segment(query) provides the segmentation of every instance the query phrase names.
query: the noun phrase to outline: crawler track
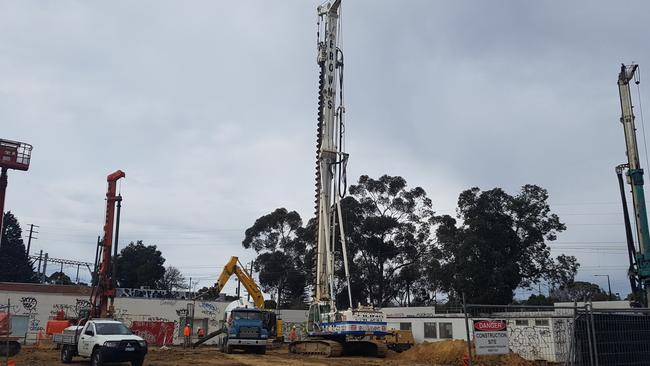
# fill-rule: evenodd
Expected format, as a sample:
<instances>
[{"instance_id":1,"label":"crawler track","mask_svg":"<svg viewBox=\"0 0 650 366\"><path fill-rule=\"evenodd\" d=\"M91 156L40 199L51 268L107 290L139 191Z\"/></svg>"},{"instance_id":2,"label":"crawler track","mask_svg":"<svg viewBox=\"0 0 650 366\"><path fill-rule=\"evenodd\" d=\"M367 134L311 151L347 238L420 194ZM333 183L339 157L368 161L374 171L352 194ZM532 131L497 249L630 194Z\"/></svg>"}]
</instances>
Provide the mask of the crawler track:
<instances>
[{"instance_id":1,"label":"crawler track","mask_svg":"<svg viewBox=\"0 0 650 366\"><path fill-rule=\"evenodd\" d=\"M306 355L314 355L326 357L338 357L342 355L343 351L343 346L339 342L328 340L307 340L305 341L298 341L292 342L289 346L289 351L290 353Z\"/></svg>"}]
</instances>

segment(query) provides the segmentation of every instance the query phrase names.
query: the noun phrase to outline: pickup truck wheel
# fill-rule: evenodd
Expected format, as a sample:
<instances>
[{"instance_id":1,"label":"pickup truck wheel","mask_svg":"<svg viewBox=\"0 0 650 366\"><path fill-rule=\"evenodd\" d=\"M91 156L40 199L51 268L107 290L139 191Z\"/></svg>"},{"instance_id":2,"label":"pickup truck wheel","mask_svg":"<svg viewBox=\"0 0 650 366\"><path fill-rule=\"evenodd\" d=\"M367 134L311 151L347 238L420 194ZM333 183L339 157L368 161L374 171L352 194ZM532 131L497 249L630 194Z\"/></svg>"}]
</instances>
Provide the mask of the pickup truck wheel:
<instances>
[{"instance_id":1,"label":"pickup truck wheel","mask_svg":"<svg viewBox=\"0 0 650 366\"><path fill-rule=\"evenodd\" d=\"M131 364L133 366L142 366L144 362L144 357L133 360L132 359Z\"/></svg>"},{"instance_id":2,"label":"pickup truck wheel","mask_svg":"<svg viewBox=\"0 0 650 366\"><path fill-rule=\"evenodd\" d=\"M91 366L102 366L103 364L102 356L100 348L95 348L91 356Z\"/></svg>"},{"instance_id":3,"label":"pickup truck wheel","mask_svg":"<svg viewBox=\"0 0 650 366\"><path fill-rule=\"evenodd\" d=\"M256 349L257 353L256 351L257 354L264 355L266 352L266 346L258 346L257 351Z\"/></svg>"},{"instance_id":4,"label":"pickup truck wheel","mask_svg":"<svg viewBox=\"0 0 650 366\"><path fill-rule=\"evenodd\" d=\"M63 345L61 348L61 362L65 364L71 363L73 357L73 353L71 347L67 345Z\"/></svg>"}]
</instances>

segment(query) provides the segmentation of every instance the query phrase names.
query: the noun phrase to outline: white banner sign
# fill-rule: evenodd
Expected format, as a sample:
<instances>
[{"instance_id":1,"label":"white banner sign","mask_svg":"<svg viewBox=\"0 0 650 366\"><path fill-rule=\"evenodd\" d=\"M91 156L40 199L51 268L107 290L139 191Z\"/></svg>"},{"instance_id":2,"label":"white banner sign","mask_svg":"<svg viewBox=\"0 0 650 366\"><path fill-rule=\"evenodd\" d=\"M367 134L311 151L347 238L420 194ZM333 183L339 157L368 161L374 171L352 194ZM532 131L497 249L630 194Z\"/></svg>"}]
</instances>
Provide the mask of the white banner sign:
<instances>
[{"instance_id":1,"label":"white banner sign","mask_svg":"<svg viewBox=\"0 0 650 366\"><path fill-rule=\"evenodd\" d=\"M509 353L508 341L507 324L505 320L489 320L474 320L474 337L476 353L478 355L484 355L505 354Z\"/></svg>"}]
</instances>

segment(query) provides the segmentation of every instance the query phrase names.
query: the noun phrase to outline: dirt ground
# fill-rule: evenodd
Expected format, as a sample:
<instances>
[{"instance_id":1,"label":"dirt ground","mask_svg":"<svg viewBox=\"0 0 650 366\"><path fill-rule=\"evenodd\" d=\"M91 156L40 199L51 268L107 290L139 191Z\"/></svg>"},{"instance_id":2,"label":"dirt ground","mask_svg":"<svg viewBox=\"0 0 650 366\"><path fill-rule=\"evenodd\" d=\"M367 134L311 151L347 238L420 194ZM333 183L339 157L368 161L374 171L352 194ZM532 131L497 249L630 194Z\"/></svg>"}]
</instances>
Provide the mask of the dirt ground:
<instances>
[{"instance_id":1,"label":"dirt ground","mask_svg":"<svg viewBox=\"0 0 650 366\"><path fill-rule=\"evenodd\" d=\"M267 355L239 354L225 354L212 347L204 347L193 350L187 350L180 348L174 347L165 351L155 348L151 348L145 360L145 366L188 366L192 365L203 366L225 365L242 366L265 366L269 365L302 366L328 366L332 365L353 366L374 366L419 365L418 363L399 361L396 354L390 353L386 359L380 359L360 357L348 357L330 358L306 357L289 354L286 348L267 351ZM24 347L20 354L14 357L15 362L17 366L42 366L59 365L59 351L53 350ZM71 365L89 365L88 359L76 358ZM129 365L125 363L115 365ZM1 360L0 365L5 365Z\"/></svg>"},{"instance_id":2,"label":"dirt ground","mask_svg":"<svg viewBox=\"0 0 650 366\"><path fill-rule=\"evenodd\" d=\"M220 352L217 348L207 346L192 350L175 347L164 350L155 347L150 349L145 361L145 366L188 366L192 365L203 366L223 366L227 365L240 366L265 366L272 365L295 366L394 366L401 365L424 366L463 366L463 356L467 350L465 341L451 340L447 341L420 344L403 353L397 353L389 351L386 358L382 359L363 357L347 357L329 358L300 356L288 353L287 347L278 349L268 350L266 355L245 354L241 353L233 354L227 354ZM14 357L16 366L45 366L61 364L59 358L59 351L52 349L40 349L32 347L24 347L20 354ZM510 355L477 357L473 363L477 366L532 366L536 364L523 359L514 353ZM87 360L80 358L75 358L72 365L90 365ZM4 366L4 360L0 360L0 365Z\"/></svg>"}]
</instances>

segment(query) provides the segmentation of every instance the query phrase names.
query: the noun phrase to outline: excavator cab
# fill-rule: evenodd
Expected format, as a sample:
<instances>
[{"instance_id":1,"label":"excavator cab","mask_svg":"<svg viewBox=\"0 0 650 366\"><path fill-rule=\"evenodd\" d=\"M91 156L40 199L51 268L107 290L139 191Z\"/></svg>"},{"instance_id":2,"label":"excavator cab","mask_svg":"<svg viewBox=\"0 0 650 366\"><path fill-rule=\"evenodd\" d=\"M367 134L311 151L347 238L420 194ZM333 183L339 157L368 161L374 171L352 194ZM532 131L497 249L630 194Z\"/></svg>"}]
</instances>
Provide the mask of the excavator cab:
<instances>
[{"instance_id":1,"label":"excavator cab","mask_svg":"<svg viewBox=\"0 0 650 366\"><path fill-rule=\"evenodd\" d=\"M265 329L267 329L269 336L278 334L277 333L277 317L274 311L265 311L264 314L263 325Z\"/></svg>"},{"instance_id":2,"label":"excavator cab","mask_svg":"<svg viewBox=\"0 0 650 366\"><path fill-rule=\"evenodd\" d=\"M331 312L331 307L328 303L311 304L308 315L307 331L311 333L321 331L321 326L319 325L323 322L327 322L331 321L328 318Z\"/></svg>"}]
</instances>

